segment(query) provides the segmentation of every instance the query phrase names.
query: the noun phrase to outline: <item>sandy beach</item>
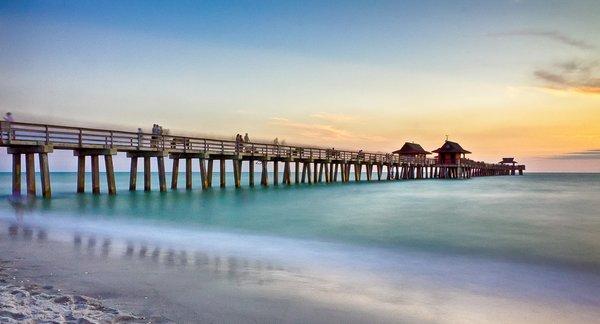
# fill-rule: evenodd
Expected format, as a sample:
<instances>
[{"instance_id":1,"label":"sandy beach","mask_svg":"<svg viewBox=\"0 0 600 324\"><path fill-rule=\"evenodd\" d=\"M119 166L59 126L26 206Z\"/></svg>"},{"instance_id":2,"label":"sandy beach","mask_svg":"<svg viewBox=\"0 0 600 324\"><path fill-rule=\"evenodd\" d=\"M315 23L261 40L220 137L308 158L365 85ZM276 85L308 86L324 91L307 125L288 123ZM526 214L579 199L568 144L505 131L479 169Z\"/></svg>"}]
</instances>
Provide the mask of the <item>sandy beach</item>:
<instances>
[{"instance_id":1,"label":"sandy beach","mask_svg":"<svg viewBox=\"0 0 600 324\"><path fill-rule=\"evenodd\" d=\"M165 319L157 318L147 318L126 313L104 305L100 300L90 297L70 293L62 288L55 287L51 285L43 285L27 279L20 279L19 269L15 268L15 262L0 259L0 322L7 323L35 323L39 322L50 323L152 323L169 322Z\"/></svg>"}]
</instances>

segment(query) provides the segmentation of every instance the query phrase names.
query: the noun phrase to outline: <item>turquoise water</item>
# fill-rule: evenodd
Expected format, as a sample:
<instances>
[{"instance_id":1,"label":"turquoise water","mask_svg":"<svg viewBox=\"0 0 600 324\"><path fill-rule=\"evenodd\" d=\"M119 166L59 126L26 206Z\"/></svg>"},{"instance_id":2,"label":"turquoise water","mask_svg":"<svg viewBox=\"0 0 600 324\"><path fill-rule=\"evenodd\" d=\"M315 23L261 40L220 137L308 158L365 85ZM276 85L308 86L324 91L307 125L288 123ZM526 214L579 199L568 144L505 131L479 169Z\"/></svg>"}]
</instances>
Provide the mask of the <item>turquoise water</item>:
<instances>
[{"instance_id":1,"label":"turquoise water","mask_svg":"<svg viewBox=\"0 0 600 324\"><path fill-rule=\"evenodd\" d=\"M50 221L64 217L113 223L132 222L158 228L217 231L235 234L250 234L336 243L351 247L375 247L393 251L400 249L513 261L528 264L541 264L578 269L594 273L600 273L600 174L527 174L523 176L490 177L459 181L434 180L350 183L257 187L199 189L158 192L128 192L128 173L117 173L118 196L112 197L107 195L75 194L75 173L53 173L51 177L53 196L51 200L36 199L26 207ZM9 201L10 173L0 173L0 213L9 218L14 218L14 204ZM199 185L199 175L194 173L195 187ZM233 176L228 173L228 185L233 183ZM180 186L184 185L184 178L179 179ZM154 187L158 178L154 175Z\"/></svg>"}]
</instances>

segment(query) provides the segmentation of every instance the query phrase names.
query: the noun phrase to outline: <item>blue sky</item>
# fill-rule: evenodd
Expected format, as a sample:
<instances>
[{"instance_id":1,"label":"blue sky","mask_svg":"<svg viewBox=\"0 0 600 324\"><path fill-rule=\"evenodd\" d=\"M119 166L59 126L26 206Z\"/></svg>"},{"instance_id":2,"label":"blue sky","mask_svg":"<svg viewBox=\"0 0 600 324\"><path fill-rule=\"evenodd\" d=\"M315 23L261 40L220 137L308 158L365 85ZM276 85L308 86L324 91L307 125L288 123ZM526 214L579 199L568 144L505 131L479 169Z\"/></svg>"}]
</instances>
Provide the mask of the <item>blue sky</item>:
<instances>
[{"instance_id":1,"label":"blue sky","mask_svg":"<svg viewBox=\"0 0 600 324\"><path fill-rule=\"evenodd\" d=\"M391 151L406 140L415 140L433 149L446 134L465 143L483 159L512 153L531 161L552 155L593 150L600 147L600 128L589 124L600 120L598 96L588 86L597 76L600 21L600 3L596 1L522 1L279 1L275 2L219 1L0 1L0 111L13 111L20 119L71 120L89 124L143 127L158 122L176 131L227 136L248 130L255 138L285 138L290 142L309 143L326 140L331 146ZM585 67L586 75L567 75L570 82L556 83L557 70L571 62ZM546 144L549 135L554 145Z\"/></svg>"}]
</instances>

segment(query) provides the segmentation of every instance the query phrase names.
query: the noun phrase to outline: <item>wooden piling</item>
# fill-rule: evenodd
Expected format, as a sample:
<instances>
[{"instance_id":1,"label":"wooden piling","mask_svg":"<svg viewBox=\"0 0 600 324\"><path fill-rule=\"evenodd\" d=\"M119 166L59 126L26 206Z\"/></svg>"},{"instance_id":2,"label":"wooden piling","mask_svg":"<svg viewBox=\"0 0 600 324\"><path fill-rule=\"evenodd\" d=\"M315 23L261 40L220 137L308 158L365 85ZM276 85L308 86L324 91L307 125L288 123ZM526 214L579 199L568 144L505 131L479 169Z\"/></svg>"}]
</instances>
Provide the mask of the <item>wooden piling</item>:
<instances>
[{"instance_id":1,"label":"wooden piling","mask_svg":"<svg viewBox=\"0 0 600 324\"><path fill-rule=\"evenodd\" d=\"M355 182L361 181L360 180L362 168L362 164L361 166L360 162L356 162L354 165Z\"/></svg>"},{"instance_id":2,"label":"wooden piling","mask_svg":"<svg viewBox=\"0 0 600 324\"><path fill-rule=\"evenodd\" d=\"M301 183L305 183L306 181L307 165L307 163L305 162L302 163L302 168Z\"/></svg>"},{"instance_id":3,"label":"wooden piling","mask_svg":"<svg viewBox=\"0 0 600 324\"><path fill-rule=\"evenodd\" d=\"M313 162L313 183L315 183L315 185L318 181L318 164L317 162Z\"/></svg>"},{"instance_id":4,"label":"wooden piling","mask_svg":"<svg viewBox=\"0 0 600 324\"><path fill-rule=\"evenodd\" d=\"M130 176L130 182L129 189L130 191L134 191L136 190L137 178L137 167L138 157L131 157Z\"/></svg>"},{"instance_id":5,"label":"wooden piling","mask_svg":"<svg viewBox=\"0 0 600 324\"><path fill-rule=\"evenodd\" d=\"M317 179L320 184L322 182L323 174L324 164L322 161L319 165L318 171L318 175ZM315 182L317 182L316 180Z\"/></svg>"},{"instance_id":6,"label":"wooden piling","mask_svg":"<svg viewBox=\"0 0 600 324\"><path fill-rule=\"evenodd\" d=\"M199 160L199 165L201 181L201 187L202 189L206 189L207 187L207 175L205 163L205 159L201 158Z\"/></svg>"},{"instance_id":7,"label":"wooden piling","mask_svg":"<svg viewBox=\"0 0 600 324\"><path fill-rule=\"evenodd\" d=\"M241 161L235 159L233 160L232 160L234 171L234 184L236 188L239 188L241 185Z\"/></svg>"},{"instance_id":8,"label":"wooden piling","mask_svg":"<svg viewBox=\"0 0 600 324\"><path fill-rule=\"evenodd\" d=\"M333 172L333 182L337 182L338 176L338 171L339 163L336 162L334 165L334 169L335 168Z\"/></svg>"},{"instance_id":9,"label":"wooden piling","mask_svg":"<svg viewBox=\"0 0 600 324\"><path fill-rule=\"evenodd\" d=\"M144 156L144 191L151 191L151 170L150 157L148 156Z\"/></svg>"},{"instance_id":10,"label":"wooden piling","mask_svg":"<svg viewBox=\"0 0 600 324\"><path fill-rule=\"evenodd\" d=\"M214 165L214 160L210 158L209 157L207 164L207 176L206 180L207 188L213 187L212 186L213 175Z\"/></svg>"},{"instance_id":11,"label":"wooden piling","mask_svg":"<svg viewBox=\"0 0 600 324\"><path fill-rule=\"evenodd\" d=\"M261 167L262 167L261 180L261 185L264 186L268 186L268 173L267 164L267 160L262 160Z\"/></svg>"},{"instance_id":12,"label":"wooden piling","mask_svg":"<svg viewBox=\"0 0 600 324\"><path fill-rule=\"evenodd\" d=\"M165 171L164 156L157 156L157 164L159 176L159 189L162 193L166 191L166 176Z\"/></svg>"},{"instance_id":13,"label":"wooden piling","mask_svg":"<svg viewBox=\"0 0 600 324\"><path fill-rule=\"evenodd\" d=\"M12 195L17 197L21 195L21 154L17 153L13 153L12 156L13 163L12 166Z\"/></svg>"},{"instance_id":14,"label":"wooden piling","mask_svg":"<svg viewBox=\"0 0 600 324\"><path fill-rule=\"evenodd\" d=\"M276 159L274 162L273 160L273 184L276 186L278 186L279 182L279 174L278 167L279 163Z\"/></svg>"},{"instance_id":15,"label":"wooden piling","mask_svg":"<svg viewBox=\"0 0 600 324\"><path fill-rule=\"evenodd\" d=\"M30 196L35 196L36 194L35 175L35 157L33 153L27 153L26 156L26 171L27 191L27 195Z\"/></svg>"},{"instance_id":16,"label":"wooden piling","mask_svg":"<svg viewBox=\"0 0 600 324\"><path fill-rule=\"evenodd\" d=\"M193 188L193 184L192 165L192 159L188 157L188 158L185 159L186 163L186 171L185 175L186 183L186 190L190 190Z\"/></svg>"},{"instance_id":17,"label":"wooden piling","mask_svg":"<svg viewBox=\"0 0 600 324\"><path fill-rule=\"evenodd\" d=\"M178 187L178 180L179 162L179 158L176 157L171 160L173 160L172 171L171 185L171 189L177 189Z\"/></svg>"},{"instance_id":18,"label":"wooden piling","mask_svg":"<svg viewBox=\"0 0 600 324\"><path fill-rule=\"evenodd\" d=\"M295 175L295 184L298 184L300 181L300 172L299 167L300 169L300 163L299 161L295 161L295 171L294 169Z\"/></svg>"},{"instance_id":19,"label":"wooden piling","mask_svg":"<svg viewBox=\"0 0 600 324\"><path fill-rule=\"evenodd\" d=\"M116 184L114 170L113 160L112 155L104 155L105 161L105 165L107 181L108 191L109 195L116 195Z\"/></svg>"},{"instance_id":20,"label":"wooden piling","mask_svg":"<svg viewBox=\"0 0 600 324\"><path fill-rule=\"evenodd\" d=\"M84 155L81 155L77 156L78 160L77 179L77 192L80 193L84 193L85 191L85 157Z\"/></svg>"},{"instance_id":21,"label":"wooden piling","mask_svg":"<svg viewBox=\"0 0 600 324\"><path fill-rule=\"evenodd\" d=\"M284 178L283 180L284 184L289 185L291 184L290 173L291 173L290 166L290 162L291 161L288 160L284 161Z\"/></svg>"},{"instance_id":22,"label":"wooden piling","mask_svg":"<svg viewBox=\"0 0 600 324\"><path fill-rule=\"evenodd\" d=\"M254 167L255 162L254 160L250 160L249 162L248 160L249 170L249 186L253 187L254 185L254 172L255 174Z\"/></svg>"},{"instance_id":23,"label":"wooden piling","mask_svg":"<svg viewBox=\"0 0 600 324\"><path fill-rule=\"evenodd\" d=\"M220 170L219 168L220 176L220 186L221 188L225 188L226 186L226 176L225 169L226 171L225 164L225 160L226 159L222 158L220 160Z\"/></svg>"},{"instance_id":24,"label":"wooden piling","mask_svg":"<svg viewBox=\"0 0 600 324\"><path fill-rule=\"evenodd\" d=\"M48 153L42 152L44 153L39 153L39 158L40 172L41 180L42 196L45 198L50 198L51 196L50 173L49 168L48 157Z\"/></svg>"},{"instance_id":25,"label":"wooden piling","mask_svg":"<svg viewBox=\"0 0 600 324\"><path fill-rule=\"evenodd\" d=\"M99 166L99 159L98 155L92 155L91 158L92 178L92 193L96 195L101 193L100 192L100 187Z\"/></svg>"}]
</instances>

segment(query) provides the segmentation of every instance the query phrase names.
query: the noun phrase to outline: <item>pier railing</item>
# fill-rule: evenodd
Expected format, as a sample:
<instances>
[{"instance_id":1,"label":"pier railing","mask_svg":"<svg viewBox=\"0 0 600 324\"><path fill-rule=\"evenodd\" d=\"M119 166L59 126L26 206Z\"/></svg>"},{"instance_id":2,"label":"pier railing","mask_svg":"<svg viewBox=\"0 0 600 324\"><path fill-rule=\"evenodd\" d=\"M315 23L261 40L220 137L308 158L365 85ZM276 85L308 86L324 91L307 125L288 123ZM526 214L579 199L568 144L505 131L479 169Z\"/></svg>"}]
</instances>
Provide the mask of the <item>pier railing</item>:
<instances>
[{"instance_id":1,"label":"pier railing","mask_svg":"<svg viewBox=\"0 0 600 324\"><path fill-rule=\"evenodd\" d=\"M164 151L188 153L205 153L229 155L241 154L248 155L313 159L348 160L356 160L375 163L384 162L388 163L403 162L409 162L405 159L401 160L396 156L388 153L341 150L306 146L278 145L272 143L250 142L240 142L229 140L161 134L92 128L17 122L0 122L0 144L8 145L29 144L50 144L59 149L97 148L117 149L119 151Z\"/></svg>"},{"instance_id":2,"label":"pier railing","mask_svg":"<svg viewBox=\"0 0 600 324\"><path fill-rule=\"evenodd\" d=\"M122 152L139 151L166 151L176 153L203 153L227 155L239 155L263 157L294 158L320 160L336 160L355 161L366 163L418 164L422 166L432 166L439 163L435 158L400 156L389 153L342 150L318 147L290 145L278 145L273 143L251 142L239 142L232 140L150 133L57 125L17 122L8 123L0 120L0 145L29 145L33 144L44 145L52 145L58 149L83 149L96 148L115 149ZM461 158L459 164L466 167L507 168L507 166L474 161L466 158Z\"/></svg>"}]
</instances>

